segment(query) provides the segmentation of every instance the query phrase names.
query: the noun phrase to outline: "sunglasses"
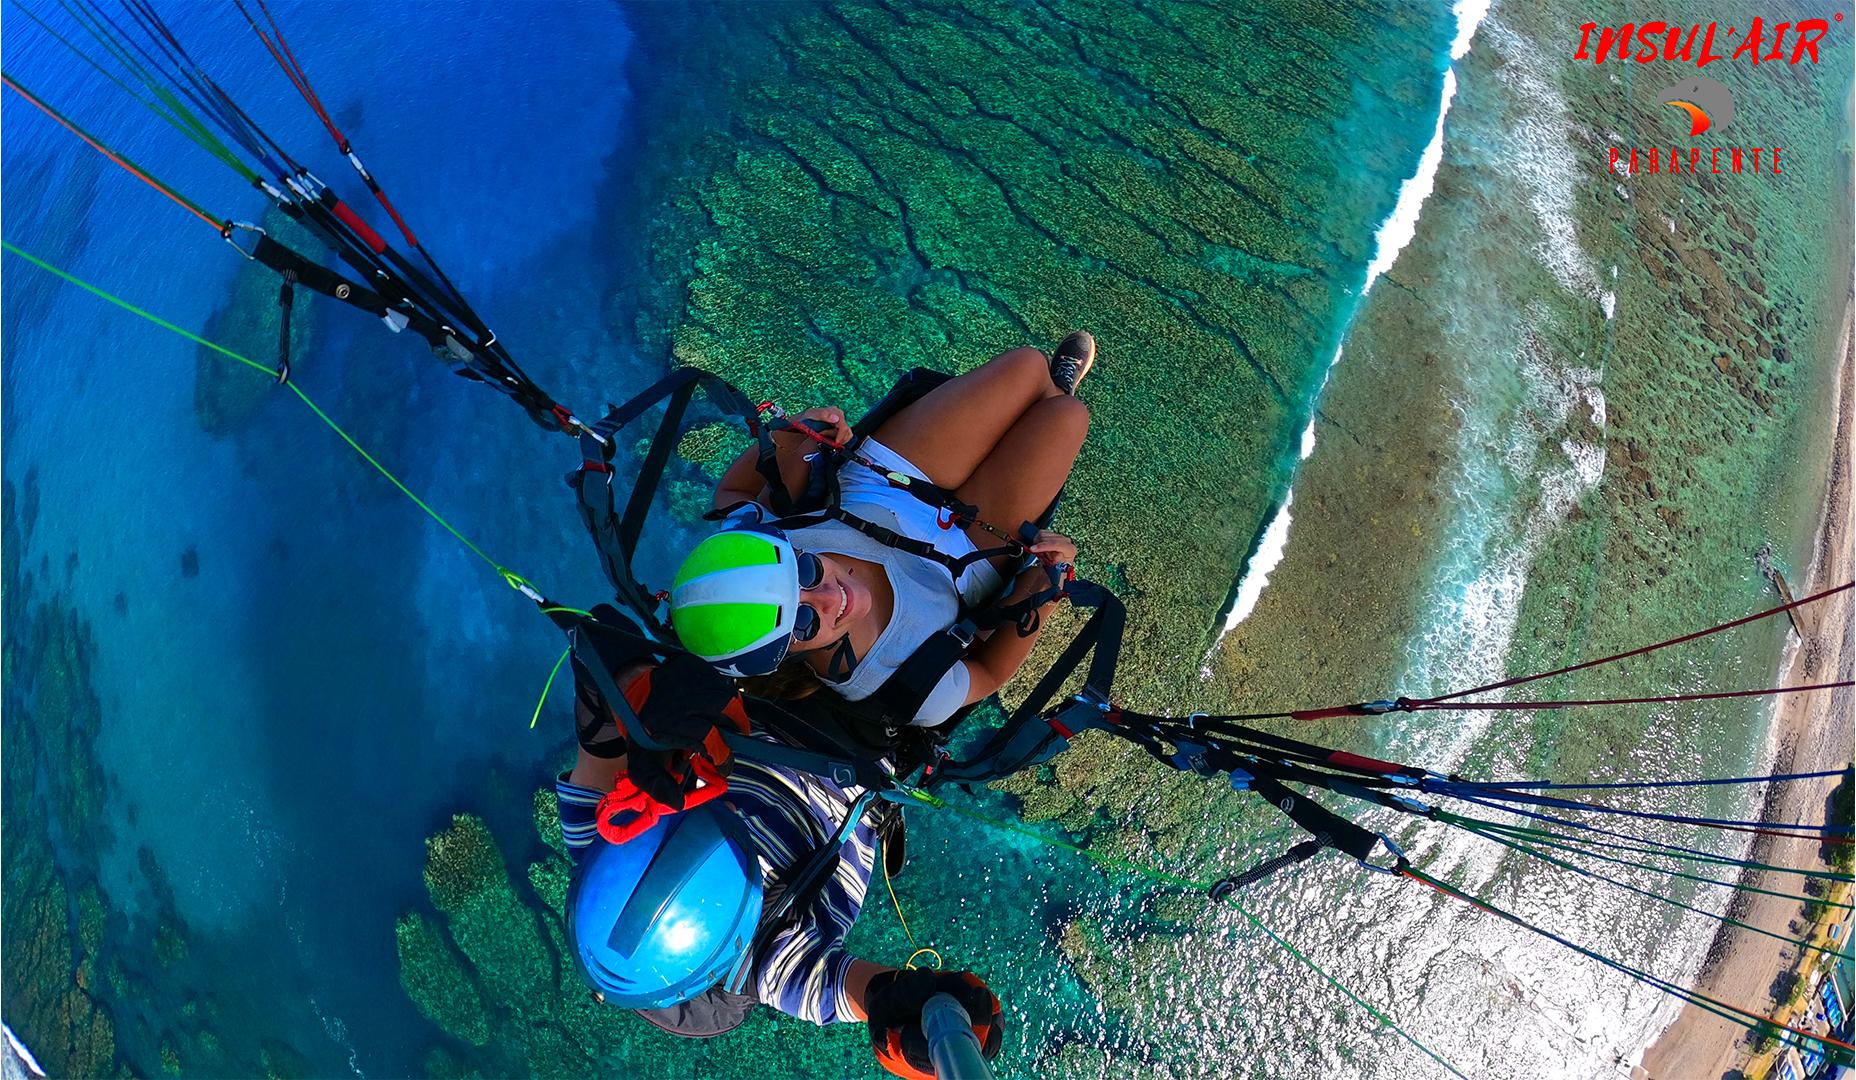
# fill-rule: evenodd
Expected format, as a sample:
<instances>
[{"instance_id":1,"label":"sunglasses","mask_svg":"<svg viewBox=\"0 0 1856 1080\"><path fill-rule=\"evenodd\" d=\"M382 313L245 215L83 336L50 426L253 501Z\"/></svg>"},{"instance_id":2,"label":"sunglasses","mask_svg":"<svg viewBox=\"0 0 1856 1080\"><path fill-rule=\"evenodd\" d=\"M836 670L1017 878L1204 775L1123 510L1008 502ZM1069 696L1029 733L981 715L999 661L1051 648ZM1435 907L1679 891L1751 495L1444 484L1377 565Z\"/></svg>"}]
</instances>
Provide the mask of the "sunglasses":
<instances>
[{"instance_id":1,"label":"sunglasses","mask_svg":"<svg viewBox=\"0 0 1856 1080\"><path fill-rule=\"evenodd\" d=\"M817 555L806 552L796 552L796 567L800 590L814 589L821 584L824 574L823 562ZM809 604L800 603L796 610L793 639L800 642L810 641L817 635L822 626L822 618L817 610Z\"/></svg>"}]
</instances>

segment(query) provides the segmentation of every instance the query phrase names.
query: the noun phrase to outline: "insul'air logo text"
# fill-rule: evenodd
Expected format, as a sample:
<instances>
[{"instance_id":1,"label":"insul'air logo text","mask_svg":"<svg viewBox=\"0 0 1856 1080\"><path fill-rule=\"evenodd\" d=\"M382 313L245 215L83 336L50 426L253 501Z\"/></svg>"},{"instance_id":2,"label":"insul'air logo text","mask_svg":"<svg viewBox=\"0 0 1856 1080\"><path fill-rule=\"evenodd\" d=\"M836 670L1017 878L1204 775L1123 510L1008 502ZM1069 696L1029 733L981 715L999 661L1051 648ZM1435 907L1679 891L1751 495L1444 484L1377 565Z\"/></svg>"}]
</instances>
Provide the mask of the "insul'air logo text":
<instances>
[{"instance_id":1,"label":"insul'air logo text","mask_svg":"<svg viewBox=\"0 0 1856 1080\"><path fill-rule=\"evenodd\" d=\"M1821 18L1779 22L1768 33L1763 18L1755 17L1745 29L1731 24L1723 33L1717 22L1683 25L1656 21L1605 28L1591 21L1580 26L1580 42L1573 58L1601 64L1608 59L1648 63L1660 60L1689 62L1700 68L1722 59L1745 60L1754 65L1781 60L1794 66L1807 57L1813 65L1819 63L1818 45L1831 30L1832 21L1844 21L1840 11L1829 20ZM1732 48L1732 52L1724 55L1715 51L1717 36L1723 48Z\"/></svg>"}]
</instances>

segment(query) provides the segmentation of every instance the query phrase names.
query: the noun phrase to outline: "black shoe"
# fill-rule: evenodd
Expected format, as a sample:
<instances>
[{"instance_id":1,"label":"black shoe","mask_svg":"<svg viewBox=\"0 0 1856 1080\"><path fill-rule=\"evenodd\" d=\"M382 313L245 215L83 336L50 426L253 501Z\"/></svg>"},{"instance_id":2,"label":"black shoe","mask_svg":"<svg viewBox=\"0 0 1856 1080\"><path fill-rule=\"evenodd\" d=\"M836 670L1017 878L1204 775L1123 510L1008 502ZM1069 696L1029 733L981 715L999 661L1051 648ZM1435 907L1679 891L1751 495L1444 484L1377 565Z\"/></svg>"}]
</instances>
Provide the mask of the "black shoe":
<instances>
[{"instance_id":1,"label":"black shoe","mask_svg":"<svg viewBox=\"0 0 1856 1080\"><path fill-rule=\"evenodd\" d=\"M1092 367L1095 360L1095 341L1088 332L1079 330L1066 335L1050 358L1050 373L1054 385L1065 394L1074 395L1081 381Z\"/></svg>"}]
</instances>

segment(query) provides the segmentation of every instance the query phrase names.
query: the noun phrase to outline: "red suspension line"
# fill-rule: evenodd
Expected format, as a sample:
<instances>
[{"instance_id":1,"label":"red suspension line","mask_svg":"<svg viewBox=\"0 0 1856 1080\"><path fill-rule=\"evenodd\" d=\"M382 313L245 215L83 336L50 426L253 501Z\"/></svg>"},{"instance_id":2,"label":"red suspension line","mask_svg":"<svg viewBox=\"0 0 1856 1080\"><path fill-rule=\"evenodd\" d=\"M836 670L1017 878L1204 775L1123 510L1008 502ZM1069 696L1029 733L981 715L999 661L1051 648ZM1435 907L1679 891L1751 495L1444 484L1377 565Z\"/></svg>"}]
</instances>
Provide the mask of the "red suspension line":
<instances>
[{"instance_id":1,"label":"red suspension line","mask_svg":"<svg viewBox=\"0 0 1856 1080\"><path fill-rule=\"evenodd\" d=\"M8 76L0 72L0 81L13 90L107 158L212 227L215 232L225 233L226 222L213 217L199 206L152 177L132 162L110 150Z\"/></svg>"},{"instance_id":2,"label":"red suspension line","mask_svg":"<svg viewBox=\"0 0 1856 1080\"><path fill-rule=\"evenodd\" d=\"M1539 674L1522 676L1415 702L1419 705L1428 705L1569 673L1652 652L1670 646L1694 640L1791 610L1852 588L1856 582L1847 582L1800 599L1748 616L1664 641Z\"/></svg>"},{"instance_id":3,"label":"red suspension line","mask_svg":"<svg viewBox=\"0 0 1856 1080\"><path fill-rule=\"evenodd\" d=\"M1826 683L1758 689L1677 694L1629 698L1439 703L1444 699L1432 699L1410 703L1411 711L1446 711L1469 710L1490 711L1513 710L1548 710L1568 707L1660 703L1725 699L1797 693L1856 686L1856 681L1846 680Z\"/></svg>"}]
</instances>

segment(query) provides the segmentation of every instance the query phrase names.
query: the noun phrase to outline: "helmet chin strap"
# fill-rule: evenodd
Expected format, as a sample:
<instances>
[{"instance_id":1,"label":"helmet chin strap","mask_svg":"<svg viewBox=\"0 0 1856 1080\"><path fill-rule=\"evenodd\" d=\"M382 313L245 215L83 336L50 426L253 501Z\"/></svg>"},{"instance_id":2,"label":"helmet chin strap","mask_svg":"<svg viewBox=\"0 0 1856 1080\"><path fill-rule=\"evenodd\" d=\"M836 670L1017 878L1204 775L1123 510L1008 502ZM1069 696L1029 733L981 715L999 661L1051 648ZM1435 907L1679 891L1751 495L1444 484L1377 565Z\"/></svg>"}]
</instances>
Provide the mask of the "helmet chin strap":
<instances>
[{"instance_id":1,"label":"helmet chin strap","mask_svg":"<svg viewBox=\"0 0 1856 1080\"><path fill-rule=\"evenodd\" d=\"M858 660L847 632L832 646L833 652L828 664L826 674L827 680L834 682L847 681L855 670Z\"/></svg>"}]
</instances>

